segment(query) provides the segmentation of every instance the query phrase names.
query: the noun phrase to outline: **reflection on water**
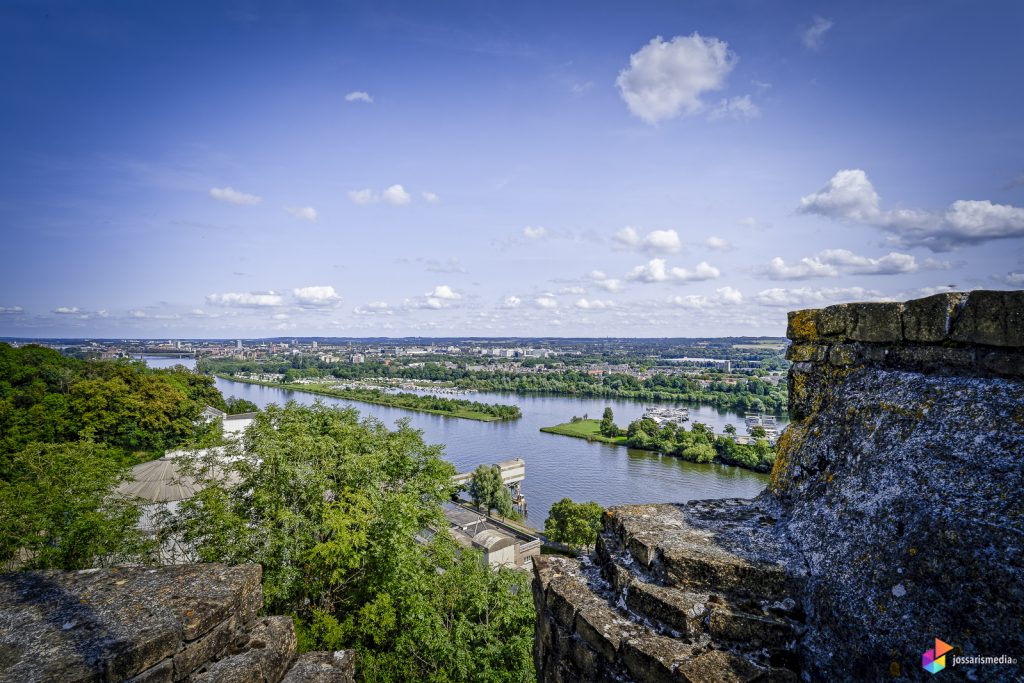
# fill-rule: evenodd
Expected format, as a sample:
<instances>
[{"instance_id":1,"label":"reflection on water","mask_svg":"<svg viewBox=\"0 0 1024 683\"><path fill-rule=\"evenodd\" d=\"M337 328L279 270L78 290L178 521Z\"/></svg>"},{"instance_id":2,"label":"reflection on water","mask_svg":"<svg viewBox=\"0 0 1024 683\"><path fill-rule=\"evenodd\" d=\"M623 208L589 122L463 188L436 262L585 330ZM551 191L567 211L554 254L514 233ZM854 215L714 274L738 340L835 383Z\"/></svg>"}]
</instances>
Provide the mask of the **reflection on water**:
<instances>
[{"instance_id":1,"label":"reflection on water","mask_svg":"<svg viewBox=\"0 0 1024 683\"><path fill-rule=\"evenodd\" d=\"M350 405L389 424L403 418L422 431L427 442L446 444L445 457L461 471L474 469L477 465L521 456L527 463L527 476L522 488L529 502L529 523L541 527L551 505L565 496L578 501L593 500L605 506L628 503L677 502L704 498L753 497L768 483L766 475L724 465L689 463L673 457L539 432L539 428L568 421L574 415L599 418L605 406L611 406L618 424L623 426L643 413L646 404L637 401L480 393L466 396L473 400L519 404L524 417L514 422L487 423L359 403L276 388L216 379L216 384L224 395L247 399L261 407L290 400L309 406L319 399L327 404ZM703 422L719 432L730 422L743 433L743 416L706 406L690 407L691 422ZM146 358L146 362L153 367L169 367L178 364L194 367L193 359Z\"/></svg>"}]
</instances>

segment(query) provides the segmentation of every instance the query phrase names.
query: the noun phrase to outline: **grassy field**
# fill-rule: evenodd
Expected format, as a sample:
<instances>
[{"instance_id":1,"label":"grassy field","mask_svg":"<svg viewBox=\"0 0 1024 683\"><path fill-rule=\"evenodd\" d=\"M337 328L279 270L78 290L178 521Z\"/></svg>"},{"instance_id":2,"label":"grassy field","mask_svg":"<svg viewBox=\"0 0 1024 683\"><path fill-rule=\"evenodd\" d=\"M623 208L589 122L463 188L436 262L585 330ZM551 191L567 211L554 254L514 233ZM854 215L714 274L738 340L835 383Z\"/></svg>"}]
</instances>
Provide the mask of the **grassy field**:
<instances>
[{"instance_id":1,"label":"grassy field","mask_svg":"<svg viewBox=\"0 0 1024 683\"><path fill-rule=\"evenodd\" d=\"M500 421L498 417L491 415L461 408L450 411L437 410L400 405L388 401L388 395L384 394L380 400L369 400L362 396L357 396L343 390L329 388L322 385L296 385L239 378L217 373L216 376L229 381L241 382L287 390L327 396L340 399L398 408L452 417L482 421Z\"/></svg>"},{"instance_id":2,"label":"grassy field","mask_svg":"<svg viewBox=\"0 0 1024 683\"><path fill-rule=\"evenodd\" d=\"M600 424L600 420L591 419L567 423L539 429L542 432L567 436L616 445L625 445L626 437L622 436L610 438L601 435L599 431Z\"/></svg>"}]
</instances>

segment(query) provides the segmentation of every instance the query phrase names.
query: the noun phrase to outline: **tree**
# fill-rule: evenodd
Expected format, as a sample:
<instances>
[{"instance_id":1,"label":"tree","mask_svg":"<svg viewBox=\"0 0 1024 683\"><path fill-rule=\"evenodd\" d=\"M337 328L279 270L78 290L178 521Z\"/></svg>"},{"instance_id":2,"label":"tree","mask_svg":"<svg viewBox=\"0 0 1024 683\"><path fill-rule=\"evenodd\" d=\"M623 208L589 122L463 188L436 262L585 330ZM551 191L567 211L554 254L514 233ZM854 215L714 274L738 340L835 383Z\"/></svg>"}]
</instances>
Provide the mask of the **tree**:
<instances>
[{"instance_id":1,"label":"tree","mask_svg":"<svg viewBox=\"0 0 1024 683\"><path fill-rule=\"evenodd\" d=\"M611 407L605 407L599 429L599 433L603 436L610 438L618 436L619 430L615 424Z\"/></svg>"},{"instance_id":2,"label":"tree","mask_svg":"<svg viewBox=\"0 0 1024 683\"><path fill-rule=\"evenodd\" d=\"M296 620L301 649L357 649L362 680L489 681L524 683L535 680L531 656L534 616L528 576L516 570L487 568L478 551L458 548L448 533L441 506L451 497L454 468L441 458L442 448L425 444L420 433L402 421L394 431L350 408L304 407L291 403L284 407L270 406L258 414L245 436L247 455L234 445L226 447L239 459L221 464L239 483L229 487L222 478L203 476L207 463L194 462L194 471L210 485L181 506L179 532L204 561L262 564L264 607L269 613L288 613ZM423 530L434 529L433 539L423 540Z\"/></svg>"},{"instance_id":3,"label":"tree","mask_svg":"<svg viewBox=\"0 0 1024 683\"><path fill-rule=\"evenodd\" d=\"M731 424L726 424L723 430L726 434L730 435L734 435L738 432L735 426Z\"/></svg>"},{"instance_id":4,"label":"tree","mask_svg":"<svg viewBox=\"0 0 1024 683\"><path fill-rule=\"evenodd\" d=\"M601 518L604 512L603 508L595 502L576 503L569 498L564 498L552 506L548 517L545 521L545 534L551 541L564 543L575 549L589 548L594 545L598 533L601 527Z\"/></svg>"},{"instance_id":5,"label":"tree","mask_svg":"<svg viewBox=\"0 0 1024 683\"><path fill-rule=\"evenodd\" d=\"M231 415L253 412L257 412L259 409L256 404L248 400L235 397L230 397L225 400L226 408L226 412Z\"/></svg>"},{"instance_id":6,"label":"tree","mask_svg":"<svg viewBox=\"0 0 1024 683\"><path fill-rule=\"evenodd\" d=\"M112 495L113 489L125 479L127 469L110 450L94 443L81 442L62 444L33 444L9 457L10 480L0 480L0 566L23 569L81 569L96 566L146 561L150 545L136 528L140 512L132 502Z\"/></svg>"},{"instance_id":7,"label":"tree","mask_svg":"<svg viewBox=\"0 0 1024 683\"><path fill-rule=\"evenodd\" d=\"M683 458L690 461L700 463L707 463L712 462L715 458L717 453L715 449L712 445L705 443L699 443L686 448L682 453Z\"/></svg>"},{"instance_id":8,"label":"tree","mask_svg":"<svg viewBox=\"0 0 1024 683\"><path fill-rule=\"evenodd\" d=\"M502 492L505 488L499 466L482 464L477 467L469 484L469 493L471 498L476 506L488 512L493 508L498 508L501 513L501 504ZM507 511L511 513L511 499L509 494Z\"/></svg>"},{"instance_id":9,"label":"tree","mask_svg":"<svg viewBox=\"0 0 1024 683\"><path fill-rule=\"evenodd\" d=\"M756 439L761 439L766 438L767 434L766 429L762 426L758 425L750 429L750 435Z\"/></svg>"}]
</instances>

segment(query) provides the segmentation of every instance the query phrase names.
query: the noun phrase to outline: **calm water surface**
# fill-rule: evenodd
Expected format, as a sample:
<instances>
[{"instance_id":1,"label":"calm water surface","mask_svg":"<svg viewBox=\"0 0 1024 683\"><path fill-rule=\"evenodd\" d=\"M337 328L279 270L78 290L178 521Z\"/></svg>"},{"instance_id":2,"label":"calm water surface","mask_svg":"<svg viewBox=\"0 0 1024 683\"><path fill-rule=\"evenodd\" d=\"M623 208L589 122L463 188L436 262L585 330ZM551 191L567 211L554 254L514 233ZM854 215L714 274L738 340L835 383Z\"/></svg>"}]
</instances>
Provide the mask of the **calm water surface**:
<instances>
[{"instance_id":1,"label":"calm water surface","mask_svg":"<svg viewBox=\"0 0 1024 683\"><path fill-rule=\"evenodd\" d=\"M729 466L691 463L668 456L538 432L540 428L568 421L574 415L600 418L605 406L612 407L617 425L623 426L642 415L646 404L637 401L486 393L459 395L474 401L517 404L524 415L518 421L489 423L440 416L219 379L215 382L222 394L246 399L261 407L292 400L309 406L319 399L327 404L350 405L389 424L405 417L423 433L426 442L446 444L445 456L460 472L474 469L478 465L518 457L525 459L527 474L522 488L529 505L528 523L541 528L551 505L565 496L578 501L593 500L604 506L629 503L674 502L708 498L753 497L765 487L768 476ZM743 416L704 406L689 406L691 422L704 422L719 432L729 422L743 432ZM194 368L194 359L145 358L151 367L169 367L179 363Z\"/></svg>"}]
</instances>

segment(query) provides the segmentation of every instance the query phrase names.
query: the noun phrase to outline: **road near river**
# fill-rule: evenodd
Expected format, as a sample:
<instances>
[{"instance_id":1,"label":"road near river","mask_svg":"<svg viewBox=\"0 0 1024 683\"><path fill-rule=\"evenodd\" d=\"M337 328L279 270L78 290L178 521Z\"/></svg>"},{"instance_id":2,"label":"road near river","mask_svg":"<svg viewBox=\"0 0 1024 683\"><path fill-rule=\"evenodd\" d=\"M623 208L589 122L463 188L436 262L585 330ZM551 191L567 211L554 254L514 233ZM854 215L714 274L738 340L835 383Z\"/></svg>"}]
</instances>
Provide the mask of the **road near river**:
<instances>
[{"instance_id":1,"label":"road near river","mask_svg":"<svg viewBox=\"0 0 1024 683\"><path fill-rule=\"evenodd\" d=\"M471 400L517 404L524 416L516 421L486 423L341 400L301 392L217 379L216 385L224 395L247 399L261 407L274 403L282 404L290 400L309 405L320 399L327 404L352 405L365 415L371 415L389 424L406 417L428 442L446 444L446 458L461 471L472 470L479 464L520 457L526 461L526 479L522 488L529 504L528 524L541 528L551 505L566 496L578 501L593 500L604 506L628 503L683 501L707 498L754 497L767 483L768 476L732 466L690 463L668 456L539 432L539 428L568 421L574 415L600 418L605 406L612 407L617 424L623 426L643 413L646 404L637 401L486 393L474 393L459 397ZM703 422L718 432L729 422L743 434L743 416L703 406L689 406L691 422ZM178 363L194 367L193 359L145 358L151 367L168 367Z\"/></svg>"}]
</instances>

